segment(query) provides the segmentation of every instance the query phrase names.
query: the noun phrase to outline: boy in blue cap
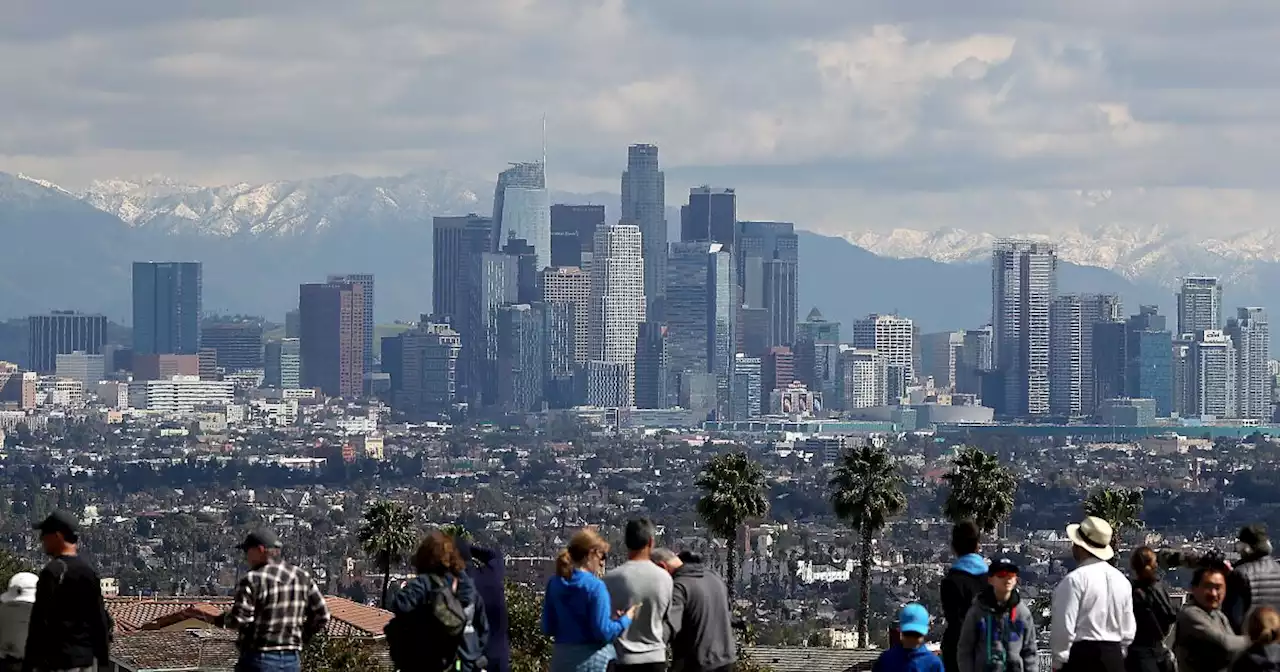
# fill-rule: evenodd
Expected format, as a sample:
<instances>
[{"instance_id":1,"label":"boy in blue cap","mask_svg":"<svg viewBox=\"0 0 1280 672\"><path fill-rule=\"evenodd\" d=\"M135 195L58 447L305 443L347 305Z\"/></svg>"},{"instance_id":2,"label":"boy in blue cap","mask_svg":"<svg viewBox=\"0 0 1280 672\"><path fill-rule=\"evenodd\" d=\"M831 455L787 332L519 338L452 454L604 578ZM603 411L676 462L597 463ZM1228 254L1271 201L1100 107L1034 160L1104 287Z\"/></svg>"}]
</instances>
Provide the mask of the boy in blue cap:
<instances>
[{"instance_id":1,"label":"boy in blue cap","mask_svg":"<svg viewBox=\"0 0 1280 672\"><path fill-rule=\"evenodd\" d=\"M928 633L930 617L925 607L917 603L911 603L903 607L899 616L900 642L879 656L873 667L872 672L943 672L943 664L940 658L925 647L925 637Z\"/></svg>"}]
</instances>

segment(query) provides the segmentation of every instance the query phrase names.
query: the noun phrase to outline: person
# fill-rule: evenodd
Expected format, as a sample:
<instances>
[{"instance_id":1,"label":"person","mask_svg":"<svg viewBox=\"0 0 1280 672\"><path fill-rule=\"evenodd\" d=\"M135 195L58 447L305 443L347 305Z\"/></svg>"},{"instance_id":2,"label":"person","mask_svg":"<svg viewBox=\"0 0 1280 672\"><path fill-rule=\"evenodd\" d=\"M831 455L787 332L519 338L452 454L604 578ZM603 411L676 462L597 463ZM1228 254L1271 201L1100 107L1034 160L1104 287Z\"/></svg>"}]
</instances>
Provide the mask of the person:
<instances>
[{"instance_id":1,"label":"person","mask_svg":"<svg viewBox=\"0 0 1280 672\"><path fill-rule=\"evenodd\" d=\"M1077 565L1056 587L1052 596L1050 645L1053 669L1071 672L1121 672L1124 668L1125 651L1134 639L1136 628L1133 611L1131 586L1123 574L1109 563L1116 554L1111 546L1112 528L1104 519L1088 516L1081 523L1069 525L1066 531L1072 545L1072 553Z\"/></svg>"},{"instance_id":2,"label":"person","mask_svg":"<svg viewBox=\"0 0 1280 672\"><path fill-rule=\"evenodd\" d=\"M899 613L899 642L881 654L872 665L872 672L943 672L944 667L941 659L926 648L925 641L929 628L929 615L926 608L916 602L904 606Z\"/></svg>"},{"instance_id":3,"label":"person","mask_svg":"<svg viewBox=\"0 0 1280 672\"><path fill-rule=\"evenodd\" d=\"M736 641L732 629L727 587L723 579L703 564L697 556L683 553L678 556L670 550L661 548L653 550L652 561L670 574L673 582L672 597L664 619L664 636L672 651L671 672L730 672L737 661Z\"/></svg>"},{"instance_id":4,"label":"person","mask_svg":"<svg viewBox=\"0 0 1280 672\"><path fill-rule=\"evenodd\" d=\"M1150 547L1143 546L1132 551L1130 558L1133 609L1136 627L1134 639L1126 654L1125 665L1127 672L1174 672L1174 658L1165 641L1177 619L1178 611L1159 577L1158 556Z\"/></svg>"},{"instance_id":5,"label":"person","mask_svg":"<svg viewBox=\"0 0 1280 672\"><path fill-rule=\"evenodd\" d=\"M24 652L23 669L43 672L91 670L96 666L106 669L109 665L110 624L104 605L99 577L93 568L78 555L78 520L66 512L54 512L33 527L40 532L43 549L52 559L39 573Z\"/></svg>"},{"instance_id":6,"label":"person","mask_svg":"<svg viewBox=\"0 0 1280 672\"><path fill-rule=\"evenodd\" d=\"M604 672L617 657L613 643L631 625L640 605L633 605L623 613L612 613L610 596L604 583L598 576L605 563L610 546L593 530L584 528L572 537L567 547L558 554L556 561L556 573L547 583L542 615L542 631L554 639L551 672Z\"/></svg>"},{"instance_id":7,"label":"person","mask_svg":"<svg viewBox=\"0 0 1280 672\"><path fill-rule=\"evenodd\" d=\"M1214 564L1197 568L1192 577L1191 599L1178 616L1174 646L1178 672L1223 672L1228 670L1235 656L1249 647L1248 637L1235 634L1226 616L1221 609L1226 590L1227 569L1224 565Z\"/></svg>"},{"instance_id":8,"label":"person","mask_svg":"<svg viewBox=\"0 0 1280 672\"><path fill-rule=\"evenodd\" d=\"M1277 672L1280 668L1280 613L1270 607L1259 607L1251 612L1246 624L1246 631L1250 641L1250 647L1234 661L1231 667L1231 672Z\"/></svg>"},{"instance_id":9,"label":"person","mask_svg":"<svg viewBox=\"0 0 1280 672\"><path fill-rule=\"evenodd\" d=\"M488 672L510 672L509 626L505 595L505 566L502 554L498 550L475 546L469 539L457 540L457 547L463 559L467 575L472 581L483 606L488 628L488 640L484 650Z\"/></svg>"},{"instance_id":10,"label":"person","mask_svg":"<svg viewBox=\"0 0 1280 672\"><path fill-rule=\"evenodd\" d=\"M1011 559L1001 558L991 564L988 575L988 587L978 595L963 622L957 649L957 662L960 672L1037 672L1038 666L1035 624L1030 609L1020 606L1020 597L1017 590L1019 568Z\"/></svg>"},{"instance_id":11,"label":"person","mask_svg":"<svg viewBox=\"0 0 1280 672\"><path fill-rule=\"evenodd\" d=\"M943 615L946 623L941 642L942 657L946 672L959 672L957 661L957 648L964 620L976 596L984 590L987 584L987 563L978 552L980 544L980 531L973 521L962 521L953 527L951 535L951 546L956 558L950 569L942 580L940 590Z\"/></svg>"},{"instance_id":12,"label":"person","mask_svg":"<svg viewBox=\"0 0 1280 672\"><path fill-rule=\"evenodd\" d=\"M471 579L467 576L463 559L452 537L440 531L433 531L420 544L413 558L413 563L418 575L397 592L388 608L394 616L385 629L391 656L398 669L408 672L435 672L458 669L464 672L476 672L487 667L484 652L488 637L488 624L484 609Z\"/></svg>"},{"instance_id":13,"label":"person","mask_svg":"<svg viewBox=\"0 0 1280 672\"><path fill-rule=\"evenodd\" d=\"M615 611L625 611L633 605L639 605L639 610L631 625L615 642L616 654L616 669L620 672L663 672L666 668L666 641L664 635L664 619L672 598L673 578L650 560L655 541L656 527L647 517L629 521L625 527L624 541L628 551L628 560L608 572L604 578Z\"/></svg>"},{"instance_id":14,"label":"person","mask_svg":"<svg viewBox=\"0 0 1280 672\"><path fill-rule=\"evenodd\" d=\"M264 528L249 533L237 548L244 552L250 570L240 580L235 591L231 609L221 618L223 627L238 631L237 645L240 652L235 672L299 672L301 665L300 655L303 645L327 627L331 615L316 583L308 573L282 559L282 543L272 530Z\"/></svg>"},{"instance_id":15,"label":"person","mask_svg":"<svg viewBox=\"0 0 1280 672\"><path fill-rule=\"evenodd\" d=\"M7 591L0 596L0 672L16 672L22 669L26 642L29 631L29 625L38 585L38 576L29 572L18 572L10 580Z\"/></svg>"},{"instance_id":16,"label":"person","mask_svg":"<svg viewBox=\"0 0 1280 672\"><path fill-rule=\"evenodd\" d=\"M1272 556L1272 546L1265 526L1260 524L1244 526L1237 536L1236 549L1240 558L1227 578L1227 590L1222 609L1236 633L1244 634L1246 619L1251 608L1265 606L1280 610L1280 565Z\"/></svg>"}]
</instances>

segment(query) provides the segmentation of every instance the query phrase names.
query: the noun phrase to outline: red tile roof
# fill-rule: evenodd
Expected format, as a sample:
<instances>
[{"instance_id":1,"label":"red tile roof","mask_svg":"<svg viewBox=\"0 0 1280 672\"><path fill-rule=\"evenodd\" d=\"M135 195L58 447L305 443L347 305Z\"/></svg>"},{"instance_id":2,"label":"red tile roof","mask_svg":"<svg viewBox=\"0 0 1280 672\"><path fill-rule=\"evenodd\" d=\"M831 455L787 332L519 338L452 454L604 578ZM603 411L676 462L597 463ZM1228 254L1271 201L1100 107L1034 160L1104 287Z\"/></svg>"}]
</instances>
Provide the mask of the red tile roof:
<instances>
[{"instance_id":1,"label":"red tile roof","mask_svg":"<svg viewBox=\"0 0 1280 672\"><path fill-rule=\"evenodd\" d=\"M213 672L229 671L233 669L238 655L235 644L235 634L227 630L209 630L133 632L116 638L112 644L111 659L123 670L133 672L141 670L179 670L186 669Z\"/></svg>"},{"instance_id":2,"label":"red tile roof","mask_svg":"<svg viewBox=\"0 0 1280 672\"><path fill-rule=\"evenodd\" d=\"M116 630L119 634L154 630L190 618L209 620L231 608L232 597L193 596L189 597L119 597L105 598L106 607L116 624ZM360 604L342 597L325 596L332 618L326 631L329 636L343 637L382 638L385 625L391 620L392 614L385 610Z\"/></svg>"}]
</instances>

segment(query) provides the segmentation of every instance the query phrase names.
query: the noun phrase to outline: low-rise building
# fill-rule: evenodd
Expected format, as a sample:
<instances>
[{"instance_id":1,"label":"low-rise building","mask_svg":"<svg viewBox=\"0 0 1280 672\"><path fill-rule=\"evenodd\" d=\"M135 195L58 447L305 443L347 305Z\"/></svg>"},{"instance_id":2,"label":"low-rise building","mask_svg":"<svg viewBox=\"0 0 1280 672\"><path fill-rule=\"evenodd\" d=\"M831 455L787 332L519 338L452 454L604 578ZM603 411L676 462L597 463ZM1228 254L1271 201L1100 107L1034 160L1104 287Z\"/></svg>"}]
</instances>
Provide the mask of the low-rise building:
<instances>
[{"instance_id":1,"label":"low-rise building","mask_svg":"<svg viewBox=\"0 0 1280 672\"><path fill-rule=\"evenodd\" d=\"M230 403L233 398L234 384L228 381L215 381L201 380L199 376L181 375L165 380L149 380L132 382L129 387L129 403L132 408L150 411L173 413L192 413L197 405Z\"/></svg>"}]
</instances>

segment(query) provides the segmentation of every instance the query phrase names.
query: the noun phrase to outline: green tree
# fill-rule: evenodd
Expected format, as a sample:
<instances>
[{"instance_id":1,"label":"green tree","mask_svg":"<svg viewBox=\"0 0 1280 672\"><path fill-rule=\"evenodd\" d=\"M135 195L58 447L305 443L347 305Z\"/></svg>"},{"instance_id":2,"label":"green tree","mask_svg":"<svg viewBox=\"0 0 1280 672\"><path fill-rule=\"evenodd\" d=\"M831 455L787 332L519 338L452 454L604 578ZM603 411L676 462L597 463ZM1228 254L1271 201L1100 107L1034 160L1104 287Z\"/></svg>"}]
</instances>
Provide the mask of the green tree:
<instances>
[{"instance_id":1,"label":"green tree","mask_svg":"<svg viewBox=\"0 0 1280 672\"><path fill-rule=\"evenodd\" d=\"M390 572L393 560L398 564L405 554L413 548L417 541L413 516L402 504L390 501L381 501L371 505L365 513L363 522L358 532L358 538L365 552L376 559L379 567L384 573L380 603L386 608L390 577Z\"/></svg>"},{"instance_id":2,"label":"green tree","mask_svg":"<svg viewBox=\"0 0 1280 672\"><path fill-rule=\"evenodd\" d=\"M508 617L508 629L512 672L542 672L549 667L552 651L552 641L541 629L542 596L535 590L508 581L505 586L505 594Z\"/></svg>"},{"instance_id":3,"label":"green tree","mask_svg":"<svg viewBox=\"0 0 1280 672\"><path fill-rule=\"evenodd\" d=\"M371 645L363 640L352 638L331 638L322 633L309 641L303 651L302 672L363 672L380 669L381 664Z\"/></svg>"},{"instance_id":4,"label":"green tree","mask_svg":"<svg viewBox=\"0 0 1280 672\"><path fill-rule=\"evenodd\" d=\"M473 541L473 536L466 526L460 523L453 523L441 526L440 531L444 534L449 536L457 540Z\"/></svg>"},{"instance_id":5,"label":"green tree","mask_svg":"<svg viewBox=\"0 0 1280 672\"><path fill-rule=\"evenodd\" d=\"M1143 507L1143 495L1141 489L1102 488L1089 495L1084 504L1085 514L1106 520L1111 526L1113 530L1111 545L1114 550L1119 550L1119 541L1123 531L1127 529L1140 529L1145 526L1141 519Z\"/></svg>"},{"instance_id":6,"label":"green tree","mask_svg":"<svg viewBox=\"0 0 1280 672\"><path fill-rule=\"evenodd\" d=\"M6 550L0 549L0 586L7 586L14 575L20 572L33 572L34 570L30 562Z\"/></svg>"},{"instance_id":7,"label":"green tree","mask_svg":"<svg viewBox=\"0 0 1280 672\"><path fill-rule=\"evenodd\" d=\"M726 578L730 601L734 598L738 566L737 534L743 524L750 520L763 517L767 513L768 503L765 497L765 479L762 467L750 459L745 452L739 451L714 457L706 466L695 483L704 493L697 503L697 512L714 535L727 541L727 557Z\"/></svg>"},{"instance_id":8,"label":"green tree","mask_svg":"<svg viewBox=\"0 0 1280 672\"><path fill-rule=\"evenodd\" d=\"M960 449L955 457L952 468L943 478L951 486L944 507L945 516L954 522L972 519L984 532L993 532L1012 512L1017 484L1016 479L1000 462L997 456L974 447L965 447Z\"/></svg>"},{"instance_id":9,"label":"green tree","mask_svg":"<svg viewBox=\"0 0 1280 672\"><path fill-rule=\"evenodd\" d=\"M885 526L887 518L901 513L906 508L906 499L902 491L903 479L898 470L894 459L887 448L868 445L845 450L829 483L831 503L837 516L851 525L861 536L859 619L860 647L867 647L869 636L872 546L875 534Z\"/></svg>"}]
</instances>

